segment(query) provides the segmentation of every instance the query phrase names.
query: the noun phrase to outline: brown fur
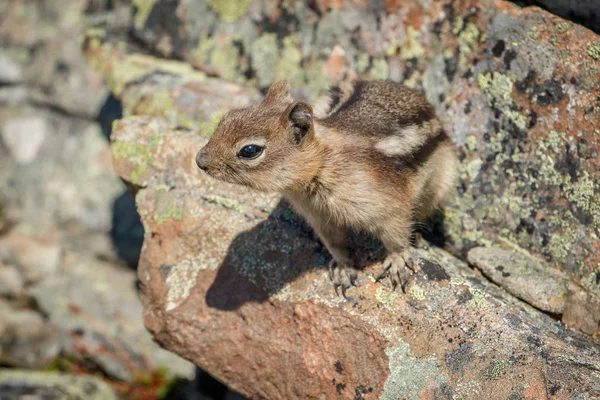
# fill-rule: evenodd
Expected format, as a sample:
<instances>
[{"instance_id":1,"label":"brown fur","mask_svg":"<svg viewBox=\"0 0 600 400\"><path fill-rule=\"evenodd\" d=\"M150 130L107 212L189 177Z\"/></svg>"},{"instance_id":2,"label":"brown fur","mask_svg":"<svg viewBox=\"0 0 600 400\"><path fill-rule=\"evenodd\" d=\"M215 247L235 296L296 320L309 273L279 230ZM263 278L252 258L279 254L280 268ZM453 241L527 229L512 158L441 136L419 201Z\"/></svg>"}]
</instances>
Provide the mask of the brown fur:
<instances>
[{"instance_id":1,"label":"brown fur","mask_svg":"<svg viewBox=\"0 0 600 400\"><path fill-rule=\"evenodd\" d=\"M283 81L272 86L263 102L247 108L233 111L224 117L208 144L198 154L197 161L200 167L215 178L248 186L258 190L280 192L315 230L330 251L337 266L332 269L332 279L343 291L353 283L355 275L351 258L345 246L345 234L348 228L368 232L381 239L389 254L383 269L390 274L394 285L404 280L410 236L414 223L427 217L447 195L454 183L457 160L451 141L444 132L430 104L418 92L391 81L359 81L332 88L318 103L318 116L314 116L310 105L292 100L287 82ZM264 145L264 153L254 161L239 159L236 153L246 144Z\"/></svg>"}]
</instances>

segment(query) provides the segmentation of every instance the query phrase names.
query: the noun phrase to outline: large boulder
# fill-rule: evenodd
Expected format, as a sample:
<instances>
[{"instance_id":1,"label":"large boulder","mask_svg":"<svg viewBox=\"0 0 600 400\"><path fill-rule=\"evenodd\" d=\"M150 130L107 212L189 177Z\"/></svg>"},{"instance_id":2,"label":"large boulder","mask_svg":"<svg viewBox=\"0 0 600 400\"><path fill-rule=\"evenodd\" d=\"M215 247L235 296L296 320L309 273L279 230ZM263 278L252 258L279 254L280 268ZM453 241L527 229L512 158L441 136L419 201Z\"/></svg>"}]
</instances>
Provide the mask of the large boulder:
<instances>
[{"instance_id":1,"label":"large boulder","mask_svg":"<svg viewBox=\"0 0 600 400\"><path fill-rule=\"evenodd\" d=\"M559 18L534 6L522 9L505 1L427 2L267 2L248 1L239 3L196 0L177 1L156 0L136 9L134 32L138 39L165 56L181 58L208 74L262 88L281 78L289 79L297 97L313 99L331 82L355 76L393 79L421 89L437 110L460 153L461 167L457 192L445 209L446 248L463 260L470 249L483 245L528 252L537 258L537 266L550 280L568 278L570 288L561 307L541 307L591 335L600 330L600 319L585 309L600 310L600 203L594 200L600 195L599 140L600 37L585 28ZM179 121L177 125L195 129L193 122L197 115L176 104L173 113L170 99L186 99L156 77L146 91L157 92L156 84L164 88L152 99L140 103L131 114L152 115ZM130 62L131 57L109 63L129 68L101 69L116 85L112 91L129 103L128 97L140 98L139 94L121 94L124 79L139 85L141 80L128 79L141 74L143 63ZM89 46L92 61L102 58L97 46ZM539 285L540 281L529 281L525 285ZM218 112L209 121L218 121ZM156 108L155 102L169 106ZM163 69L174 68L165 63Z\"/></svg>"},{"instance_id":2,"label":"large boulder","mask_svg":"<svg viewBox=\"0 0 600 400\"><path fill-rule=\"evenodd\" d=\"M357 247L367 267L361 276L361 286L352 289L348 300L335 296L325 269L329 255L311 232L275 195L258 195L247 189L217 182L197 171L193 153L207 141L195 132L171 129L167 123L147 117L129 117L114 124L113 147L135 146L146 155L120 154L115 158L119 176L137 187L136 201L147 234L138 271L146 326L163 346L190 360L243 394L256 398L377 398L421 397L507 398L511 395L537 399L549 391L563 399L576 395L600 396L597 380L599 348L585 338L494 287L460 261L440 249L414 250L420 270L404 295L373 281L383 249L366 238L357 238Z\"/></svg>"}]
</instances>

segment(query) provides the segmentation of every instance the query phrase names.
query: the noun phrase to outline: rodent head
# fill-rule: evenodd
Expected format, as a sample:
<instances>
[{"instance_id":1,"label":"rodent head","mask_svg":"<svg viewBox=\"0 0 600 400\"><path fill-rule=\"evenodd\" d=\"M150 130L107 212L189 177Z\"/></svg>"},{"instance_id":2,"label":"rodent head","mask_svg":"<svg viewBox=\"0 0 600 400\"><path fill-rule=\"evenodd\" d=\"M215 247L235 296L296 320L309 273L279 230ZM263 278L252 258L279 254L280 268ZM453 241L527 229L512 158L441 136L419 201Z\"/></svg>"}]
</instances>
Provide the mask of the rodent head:
<instances>
[{"instance_id":1,"label":"rodent head","mask_svg":"<svg viewBox=\"0 0 600 400\"><path fill-rule=\"evenodd\" d=\"M222 181L244 185L262 191L285 191L304 181L311 179L317 169L315 153L317 149L314 137L313 114L312 107L304 102L295 102L289 93L289 85L287 81L280 81L270 88L266 97L261 103L245 108L231 111L223 117L210 140L196 155L196 165L211 176Z\"/></svg>"}]
</instances>

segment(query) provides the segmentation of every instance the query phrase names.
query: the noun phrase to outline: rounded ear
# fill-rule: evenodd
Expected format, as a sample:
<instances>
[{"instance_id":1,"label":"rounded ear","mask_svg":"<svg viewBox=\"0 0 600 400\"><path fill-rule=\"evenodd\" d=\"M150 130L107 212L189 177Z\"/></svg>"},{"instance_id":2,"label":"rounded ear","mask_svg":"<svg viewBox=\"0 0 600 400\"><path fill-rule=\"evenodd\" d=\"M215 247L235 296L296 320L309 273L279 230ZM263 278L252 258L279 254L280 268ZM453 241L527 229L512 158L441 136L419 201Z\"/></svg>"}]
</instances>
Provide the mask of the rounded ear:
<instances>
[{"instance_id":1,"label":"rounded ear","mask_svg":"<svg viewBox=\"0 0 600 400\"><path fill-rule=\"evenodd\" d=\"M287 80L281 80L281 81L274 83L269 89L264 101L264 103L273 103L278 102L286 105L294 101L289 92L290 86Z\"/></svg>"},{"instance_id":2,"label":"rounded ear","mask_svg":"<svg viewBox=\"0 0 600 400\"><path fill-rule=\"evenodd\" d=\"M313 131L313 112L312 107L310 104L303 102L296 102L288 108L287 113L288 125L288 129L292 135L293 142L300 145L306 136Z\"/></svg>"}]
</instances>

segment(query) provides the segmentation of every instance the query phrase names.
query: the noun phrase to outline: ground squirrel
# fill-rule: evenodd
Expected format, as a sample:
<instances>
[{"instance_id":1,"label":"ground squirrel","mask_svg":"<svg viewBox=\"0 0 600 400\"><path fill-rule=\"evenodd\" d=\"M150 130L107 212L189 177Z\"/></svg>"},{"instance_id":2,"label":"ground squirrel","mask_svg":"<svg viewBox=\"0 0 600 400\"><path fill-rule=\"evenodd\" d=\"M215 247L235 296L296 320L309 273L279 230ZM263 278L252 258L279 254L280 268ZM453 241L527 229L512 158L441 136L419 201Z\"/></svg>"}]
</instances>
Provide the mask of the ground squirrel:
<instances>
[{"instance_id":1,"label":"ground squirrel","mask_svg":"<svg viewBox=\"0 0 600 400\"><path fill-rule=\"evenodd\" d=\"M279 191L296 211L306 219L331 253L330 274L336 292L340 286L344 296L347 289L355 283L356 270L346 245L346 234L349 228L371 234L381 240L388 254L378 279L388 274L394 288L399 284L403 286L408 276L410 238L415 223L424 219L437 208L453 186L457 167L457 158L451 141L442 128L433 108L419 92L392 81L375 80L351 82L332 87L313 107L304 101L295 101L289 93L288 81L281 81L273 85L261 103L229 112L220 122L209 142L196 155L196 164L215 179L247 186L260 191Z\"/></svg>"}]
</instances>

